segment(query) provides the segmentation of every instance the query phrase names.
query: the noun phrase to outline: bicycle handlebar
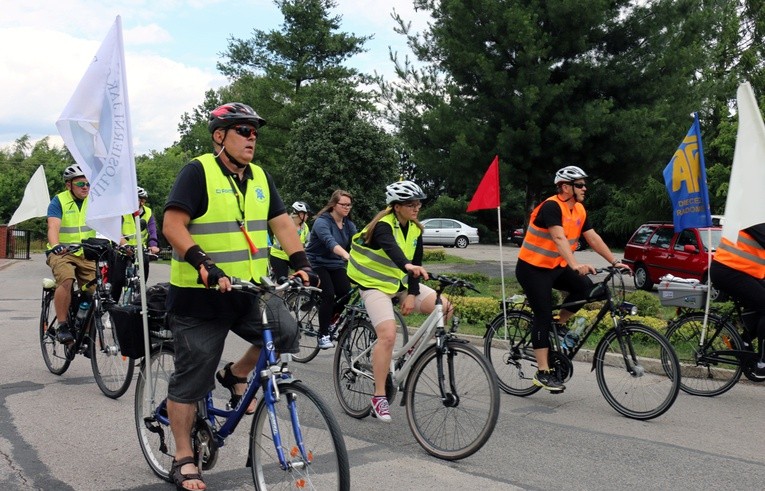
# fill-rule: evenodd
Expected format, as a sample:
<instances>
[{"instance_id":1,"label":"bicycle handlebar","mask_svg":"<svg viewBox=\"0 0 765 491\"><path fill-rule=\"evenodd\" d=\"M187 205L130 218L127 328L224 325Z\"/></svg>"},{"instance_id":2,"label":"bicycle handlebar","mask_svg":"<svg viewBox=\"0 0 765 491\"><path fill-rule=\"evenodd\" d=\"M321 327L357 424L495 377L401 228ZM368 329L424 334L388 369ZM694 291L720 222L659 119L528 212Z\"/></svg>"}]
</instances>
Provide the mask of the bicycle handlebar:
<instances>
[{"instance_id":1,"label":"bicycle handlebar","mask_svg":"<svg viewBox=\"0 0 765 491\"><path fill-rule=\"evenodd\" d=\"M321 292L321 288L310 286L305 286L299 278L290 278L286 281L280 284L274 283L272 279L266 276L262 276L260 285L235 277L231 277L230 280L232 285L232 289L245 292L254 293L275 293L285 291L299 290L317 292ZM218 289L217 284L214 288Z\"/></svg>"},{"instance_id":2,"label":"bicycle handlebar","mask_svg":"<svg viewBox=\"0 0 765 491\"><path fill-rule=\"evenodd\" d=\"M480 293L473 284L465 280L459 278L455 278L428 272L429 279L440 282L444 286L448 286L463 287L469 289L478 293Z\"/></svg>"}]
</instances>

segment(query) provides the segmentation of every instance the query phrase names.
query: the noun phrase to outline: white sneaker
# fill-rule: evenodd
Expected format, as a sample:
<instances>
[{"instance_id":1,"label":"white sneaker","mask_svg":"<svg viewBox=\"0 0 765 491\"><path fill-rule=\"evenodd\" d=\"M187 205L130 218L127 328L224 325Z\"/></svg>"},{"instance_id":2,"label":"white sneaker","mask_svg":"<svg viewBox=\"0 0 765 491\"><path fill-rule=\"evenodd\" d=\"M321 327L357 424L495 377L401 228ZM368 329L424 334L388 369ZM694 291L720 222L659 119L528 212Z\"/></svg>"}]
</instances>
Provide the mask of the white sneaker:
<instances>
[{"instance_id":1,"label":"white sneaker","mask_svg":"<svg viewBox=\"0 0 765 491\"><path fill-rule=\"evenodd\" d=\"M327 349L334 348L335 344L332 341L329 335L324 335L326 336L321 336L318 341L318 347L321 349Z\"/></svg>"}]
</instances>

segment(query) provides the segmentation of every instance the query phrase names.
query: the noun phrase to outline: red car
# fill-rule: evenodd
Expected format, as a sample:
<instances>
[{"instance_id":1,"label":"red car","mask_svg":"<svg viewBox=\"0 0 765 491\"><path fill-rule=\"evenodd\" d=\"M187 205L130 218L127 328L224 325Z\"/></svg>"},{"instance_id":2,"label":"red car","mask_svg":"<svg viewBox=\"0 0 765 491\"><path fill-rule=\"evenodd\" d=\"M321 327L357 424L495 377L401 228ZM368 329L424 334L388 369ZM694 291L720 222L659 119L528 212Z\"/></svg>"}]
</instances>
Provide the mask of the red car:
<instances>
[{"instance_id":1,"label":"red car","mask_svg":"<svg viewBox=\"0 0 765 491\"><path fill-rule=\"evenodd\" d=\"M706 283L708 268L708 250L714 252L721 239L722 227L698 228L690 228L676 234L672 222L652 222L641 225L634 233L626 245L624 252L624 263L630 266L634 274L634 283L636 288L651 291L654 284L659 283L661 277L668 273L678 277L696 279ZM719 292L713 290L712 299L719 299Z\"/></svg>"}]
</instances>

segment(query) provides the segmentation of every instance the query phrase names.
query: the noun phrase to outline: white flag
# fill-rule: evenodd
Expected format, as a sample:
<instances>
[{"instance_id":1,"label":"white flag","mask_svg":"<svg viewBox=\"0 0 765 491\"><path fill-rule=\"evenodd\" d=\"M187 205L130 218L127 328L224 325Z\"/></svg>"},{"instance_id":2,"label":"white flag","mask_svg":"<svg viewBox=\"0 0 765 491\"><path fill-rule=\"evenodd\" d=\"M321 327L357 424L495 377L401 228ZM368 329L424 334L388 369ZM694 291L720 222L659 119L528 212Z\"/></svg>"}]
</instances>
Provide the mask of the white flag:
<instances>
[{"instance_id":1,"label":"white flag","mask_svg":"<svg viewBox=\"0 0 765 491\"><path fill-rule=\"evenodd\" d=\"M50 197L43 165L40 165L31 178L25 189L21 203L13 215L8 225L13 225L31 218L47 216L47 209L50 202Z\"/></svg>"},{"instance_id":2,"label":"white flag","mask_svg":"<svg viewBox=\"0 0 765 491\"><path fill-rule=\"evenodd\" d=\"M65 144L91 183L86 221L88 226L115 242L121 241L121 216L138 210L137 185L128 103L121 19L118 15L116 20L56 124Z\"/></svg>"},{"instance_id":3,"label":"white flag","mask_svg":"<svg viewBox=\"0 0 765 491\"><path fill-rule=\"evenodd\" d=\"M725 210L725 220L723 226L723 236L735 243L739 231L754 225L765 222L765 194L761 191L765 182L765 125L750 84L746 82L739 86L737 93L739 124Z\"/></svg>"}]
</instances>

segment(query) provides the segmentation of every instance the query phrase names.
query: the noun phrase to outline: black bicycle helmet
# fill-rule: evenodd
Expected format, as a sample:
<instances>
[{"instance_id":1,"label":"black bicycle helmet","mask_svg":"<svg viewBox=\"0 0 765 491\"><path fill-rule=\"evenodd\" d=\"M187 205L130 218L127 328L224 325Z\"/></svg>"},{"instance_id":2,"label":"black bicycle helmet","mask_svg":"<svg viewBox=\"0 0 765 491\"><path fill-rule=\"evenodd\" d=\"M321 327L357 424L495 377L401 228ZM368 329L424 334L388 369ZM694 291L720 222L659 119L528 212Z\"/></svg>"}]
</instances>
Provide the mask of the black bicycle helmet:
<instances>
[{"instance_id":1,"label":"black bicycle helmet","mask_svg":"<svg viewBox=\"0 0 765 491\"><path fill-rule=\"evenodd\" d=\"M78 177L86 177L79 165L75 164L69 166L65 168L62 175L64 180L68 181Z\"/></svg>"},{"instance_id":2,"label":"black bicycle helmet","mask_svg":"<svg viewBox=\"0 0 765 491\"><path fill-rule=\"evenodd\" d=\"M390 204L416 200L421 200L427 197L420 187L415 183L411 181L399 181L391 184L386 187L386 203L390 205Z\"/></svg>"},{"instance_id":3,"label":"black bicycle helmet","mask_svg":"<svg viewBox=\"0 0 765 491\"><path fill-rule=\"evenodd\" d=\"M253 125L256 129L265 125L266 121L262 118L249 106L242 103L235 102L221 105L212 111L209 117L208 128L211 133L220 128L227 128L234 125L244 123Z\"/></svg>"}]
</instances>

